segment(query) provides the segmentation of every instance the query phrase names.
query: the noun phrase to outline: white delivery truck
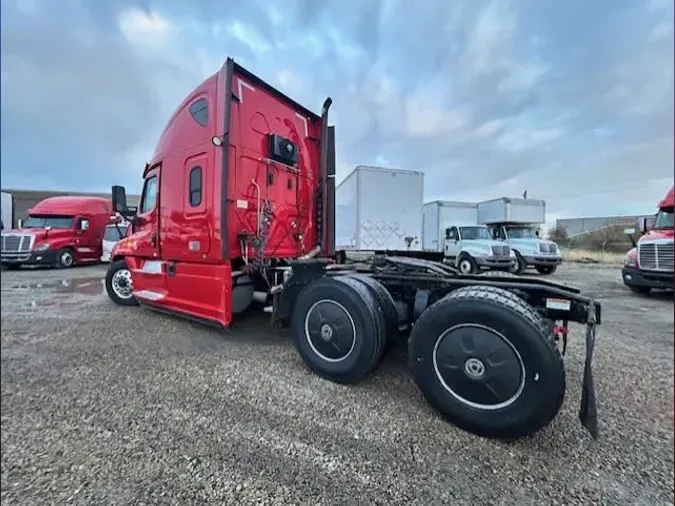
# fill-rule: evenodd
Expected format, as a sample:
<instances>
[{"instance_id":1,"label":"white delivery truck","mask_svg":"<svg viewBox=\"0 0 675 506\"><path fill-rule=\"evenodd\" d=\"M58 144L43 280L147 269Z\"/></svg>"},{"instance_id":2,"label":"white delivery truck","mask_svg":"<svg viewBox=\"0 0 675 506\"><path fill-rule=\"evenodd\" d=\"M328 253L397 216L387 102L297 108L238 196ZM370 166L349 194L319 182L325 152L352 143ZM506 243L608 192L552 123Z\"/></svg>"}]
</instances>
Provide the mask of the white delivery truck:
<instances>
[{"instance_id":1,"label":"white delivery truck","mask_svg":"<svg viewBox=\"0 0 675 506\"><path fill-rule=\"evenodd\" d=\"M7 229L8 230L13 229L13 197L11 193L5 192L1 192L1 224L3 230Z\"/></svg>"},{"instance_id":2,"label":"white delivery truck","mask_svg":"<svg viewBox=\"0 0 675 506\"><path fill-rule=\"evenodd\" d=\"M336 187L336 249L350 251L421 251L423 212L424 173L415 171L364 166L358 166Z\"/></svg>"},{"instance_id":3,"label":"white delivery truck","mask_svg":"<svg viewBox=\"0 0 675 506\"><path fill-rule=\"evenodd\" d=\"M126 236L131 226L130 222L125 220L119 223L110 224L105 227L102 243L102 249L101 262L106 263L110 262L111 252L113 248L120 240Z\"/></svg>"},{"instance_id":4,"label":"white delivery truck","mask_svg":"<svg viewBox=\"0 0 675 506\"><path fill-rule=\"evenodd\" d=\"M476 203L452 201L442 201L438 200L424 204L423 247L424 251L442 251L447 262L452 264L463 273L467 274L477 272L482 269L493 270L513 270L516 260L515 256L508 246L494 240L488 228L477 223L478 207Z\"/></svg>"},{"instance_id":5,"label":"white delivery truck","mask_svg":"<svg viewBox=\"0 0 675 506\"><path fill-rule=\"evenodd\" d=\"M510 246L516 255L517 263L513 271L517 274L522 273L527 267L534 267L540 274L550 274L554 272L562 261L559 249L556 242L539 238L539 229L541 224L545 223L545 201L536 199L514 198L503 197L478 203L478 223L487 225L495 238Z\"/></svg>"}]
</instances>

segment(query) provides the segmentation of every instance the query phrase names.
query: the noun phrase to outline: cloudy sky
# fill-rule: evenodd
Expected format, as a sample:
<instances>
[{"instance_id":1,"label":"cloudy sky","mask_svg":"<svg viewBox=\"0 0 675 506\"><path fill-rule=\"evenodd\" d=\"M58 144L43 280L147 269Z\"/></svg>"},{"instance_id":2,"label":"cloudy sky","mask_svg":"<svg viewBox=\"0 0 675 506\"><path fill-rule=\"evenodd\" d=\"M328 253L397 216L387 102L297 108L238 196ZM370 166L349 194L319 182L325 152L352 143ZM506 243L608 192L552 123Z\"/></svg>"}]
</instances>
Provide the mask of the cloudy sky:
<instances>
[{"instance_id":1,"label":"cloudy sky","mask_svg":"<svg viewBox=\"0 0 675 506\"><path fill-rule=\"evenodd\" d=\"M563 217L651 212L673 178L673 0L244 0L105 0L3 0L1 6L1 171L2 187L107 191L112 184L125 184L131 192L140 189L141 171L165 122L183 97L229 56L317 112L326 95L334 97L333 117L338 137L338 179L360 163L425 171L426 197L459 200L523 194L548 200L549 221Z\"/></svg>"}]
</instances>

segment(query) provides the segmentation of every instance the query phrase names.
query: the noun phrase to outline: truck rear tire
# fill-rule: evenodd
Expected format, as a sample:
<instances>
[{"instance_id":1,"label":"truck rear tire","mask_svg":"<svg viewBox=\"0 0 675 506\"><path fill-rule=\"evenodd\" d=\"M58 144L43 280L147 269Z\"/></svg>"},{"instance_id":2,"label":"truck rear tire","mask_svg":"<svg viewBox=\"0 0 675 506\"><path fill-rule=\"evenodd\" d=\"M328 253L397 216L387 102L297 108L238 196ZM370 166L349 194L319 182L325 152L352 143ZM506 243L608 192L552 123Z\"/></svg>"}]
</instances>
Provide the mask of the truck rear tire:
<instances>
[{"instance_id":1,"label":"truck rear tire","mask_svg":"<svg viewBox=\"0 0 675 506\"><path fill-rule=\"evenodd\" d=\"M303 289L296 299L291 320L291 329L294 346L307 366L314 372L325 379L340 383L354 383L371 371L381 357L386 338L384 315L376 299L366 285L348 275L317 279Z\"/></svg>"},{"instance_id":2,"label":"truck rear tire","mask_svg":"<svg viewBox=\"0 0 675 506\"><path fill-rule=\"evenodd\" d=\"M565 395L565 372L561 356L554 339L535 310L516 295L504 289L488 286L470 286L456 290L431 306L421 315L413 328L409 344L409 352L415 381L426 398L448 421L469 432L489 438L514 439L533 434L548 424L560 410Z\"/></svg>"},{"instance_id":3,"label":"truck rear tire","mask_svg":"<svg viewBox=\"0 0 675 506\"><path fill-rule=\"evenodd\" d=\"M473 274L478 271L478 267L476 262L470 255L466 254L461 254L458 259L457 263L457 267L461 274Z\"/></svg>"},{"instance_id":4,"label":"truck rear tire","mask_svg":"<svg viewBox=\"0 0 675 506\"><path fill-rule=\"evenodd\" d=\"M122 306L134 306L138 305L138 301L133 296L133 287L129 269L124 259L119 259L111 263L107 272L105 280L106 291L110 299L116 304Z\"/></svg>"},{"instance_id":5,"label":"truck rear tire","mask_svg":"<svg viewBox=\"0 0 675 506\"><path fill-rule=\"evenodd\" d=\"M378 281L369 276L361 274L354 274L349 277L355 279L367 286L376 300L383 313L385 324L385 337L384 352L385 354L394 347L398 340L399 334L399 317L397 308L393 298L387 289Z\"/></svg>"},{"instance_id":6,"label":"truck rear tire","mask_svg":"<svg viewBox=\"0 0 675 506\"><path fill-rule=\"evenodd\" d=\"M555 266L537 266L536 269L540 274L544 275L548 275L552 274L557 270L557 266L553 265Z\"/></svg>"}]
</instances>

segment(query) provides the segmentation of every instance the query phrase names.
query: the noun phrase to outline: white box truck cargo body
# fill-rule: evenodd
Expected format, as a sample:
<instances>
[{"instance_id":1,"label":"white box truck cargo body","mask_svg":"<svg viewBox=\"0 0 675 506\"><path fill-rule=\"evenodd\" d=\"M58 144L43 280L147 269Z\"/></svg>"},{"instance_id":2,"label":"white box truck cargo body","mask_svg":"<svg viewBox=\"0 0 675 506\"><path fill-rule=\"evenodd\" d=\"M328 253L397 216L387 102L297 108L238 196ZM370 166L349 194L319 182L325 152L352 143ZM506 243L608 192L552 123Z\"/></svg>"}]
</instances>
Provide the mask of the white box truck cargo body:
<instances>
[{"instance_id":1,"label":"white box truck cargo body","mask_svg":"<svg viewBox=\"0 0 675 506\"><path fill-rule=\"evenodd\" d=\"M502 197L502 198L490 200L478 203L478 224L506 223L540 224L545 222L545 201L536 199L530 199Z\"/></svg>"},{"instance_id":2,"label":"white box truck cargo body","mask_svg":"<svg viewBox=\"0 0 675 506\"><path fill-rule=\"evenodd\" d=\"M8 230L13 228L13 197L11 193L5 192L1 192L1 209L2 229L6 229Z\"/></svg>"},{"instance_id":3,"label":"white box truck cargo body","mask_svg":"<svg viewBox=\"0 0 675 506\"><path fill-rule=\"evenodd\" d=\"M421 251L423 213L424 174L422 172L364 166L358 166L336 187L336 249L370 251L376 250ZM408 246L405 238L413 238L412 245Z\"/></svg>"},{"instance_id":4,"label":"white box truck cargo body","mask_svg":"<svg viewBox=\"0 0 675 506\"><path fill-rule=\"evenodd\" d=\"M443 251L443 243L445 235L445 228L452 226L468 226L477 224L478 208L477 204L468 202L450 201L432 201L424 204L423 249L426 251Z\"/></svg>"}]
</instances>

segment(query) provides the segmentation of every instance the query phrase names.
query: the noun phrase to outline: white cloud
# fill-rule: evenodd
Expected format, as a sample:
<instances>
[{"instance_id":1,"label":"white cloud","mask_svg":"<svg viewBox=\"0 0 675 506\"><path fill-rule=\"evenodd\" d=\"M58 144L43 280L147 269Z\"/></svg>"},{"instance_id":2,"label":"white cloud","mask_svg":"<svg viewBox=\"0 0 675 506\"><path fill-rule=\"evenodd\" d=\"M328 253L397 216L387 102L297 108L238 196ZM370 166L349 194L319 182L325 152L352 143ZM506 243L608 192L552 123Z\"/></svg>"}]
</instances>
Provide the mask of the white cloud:
<instances>
[{"instance_id":1,"label":"white cloud","mask_svg":"<svg viewBox=\"0 0 675 506\"><path fill-rule=\"evenodd\" d=\"M132 44L141 48L160 49L168 42L170 32L176 29L166 17L155 11L145 11L137 7L133 7L123 10L118 17L118 24L121 32L126 39Z\"/></svg>"},{"instance_id":2,"label":"white cloud","mask_svg":"<svg viewBox=\"0 0 675 506\"><path fill-rule=\"evenodd\" d=\"M668 20L663 20L658 23L653 27L648 36L650 41L657 41L673 37L673 23L672 18Z\"/></svg>"},{"instance_id":3,"label":"white cloud","mask_svg":"<svg viewBox=\"0 0 675 506\"><path fill-rule=\"evenodd\" d=\"M474 130L474 134L482 138L491 136L495 134L501 130L504 126L504 122L498 119L485 122L480 125Z\"/></svg>"},{"instance_id":4,"label":"white cloud","mask_svg":"<svg viewBox=\"0 0 675 506\"><path fill-rule=\"evenodd\" d=\"M508 151L515 152L520 152L544 146L559 138L563 135L563 130L556 128L539 129L521 128L515 128L507 131L500 136L497 142L498 146Z\"/></svg>"},{"instance_id":5,"label":"white cloud","mask_svg":"<svg viewBox=\"0 0 675 506\"><path fill-rule=\"evenodd\" d=\"M520 90L527 90L532 88L549 70L549 66L539 63L522 64L514 61L504 62L504 66L508 69L505 77L500 82L498 86L498 92L510 92Z\"/></svg>"},{"instance_id":6,"label":"white cloud","mask_svg":"<svg viewBox=\"0 0 675 506\"><path fill-rule=\"evenodd\" d=\"M256 55L262 55L272 50L273 46L256 28L249 24L244 23L240 21L234 21L227 25L227 30L230 35L245 45Z\"/></svg>"},{"instance_id":7,"label":"white cloud","mask_svg":"<svg viewBox=\"0 0 675 506\"><path fill-rule=\"evenodd\" d=\"M480 75L494 70L503 64L501 53L510 43L516 31L516 22L514 13L510 11L507 0L492 0L480 13L476 23L469 34L465 51L462 58L471 73Z\"/></svg>"}]
</instances>

